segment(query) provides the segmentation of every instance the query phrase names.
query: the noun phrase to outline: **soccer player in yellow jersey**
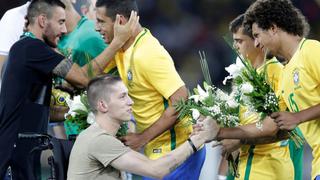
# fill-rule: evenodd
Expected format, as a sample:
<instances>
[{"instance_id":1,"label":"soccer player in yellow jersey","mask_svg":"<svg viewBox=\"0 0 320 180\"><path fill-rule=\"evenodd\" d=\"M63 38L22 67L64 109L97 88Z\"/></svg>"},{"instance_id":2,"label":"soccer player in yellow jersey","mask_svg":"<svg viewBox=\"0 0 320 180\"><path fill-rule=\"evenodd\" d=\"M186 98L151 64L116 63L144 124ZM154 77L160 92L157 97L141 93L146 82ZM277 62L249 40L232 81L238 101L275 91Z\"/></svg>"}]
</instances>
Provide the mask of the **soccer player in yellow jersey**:
<instances>
[{"instance_id":1,"label":"soccer player in yellow jersey","mask_svg":"<svg viewBox=\"0 0 320 180\"><path fill-rule=\"evenodd\" d=\"M177 121L177 114L172 104L183 98L187 98L187 90L184 83L175 69L173 61L168 53L148 29L139 26L133 33L134 35L123 45L121 50L115 56L115 61L121 78L127 87L131 98L134 102L133 107L133 111L134 117L137 123L137 133L132 133L121 139L124 143L134 149L139 149L144 145L144 151L147 156L152 159L157 159L167 154L186 141L192 130L191 126L187 119ZM120 1L110 0L98 0L96 4L97 29L104 38L107 44L113 40L113 26L116 16L120 16L120 24L126 24L131 10L139 11L135 0L124 0ZM205 157L205 148L203 148L193 155L175 171L164 178L166 179L198 179Z\"/></svg>"},{"instance_id":2,"label":"soccer player in yellow jersey","mask_svg":"<svg viewBox=\"0 0 320 180\"><path fill-rule=\"evenodd\" d=\"M275 112L271 116L277 124L280 129L287 130L291 130L298 126L301 130L307 142L312 149L313 160L312 163L312 171L311 175L312 179L320 175L320 104L320 66L319 62L320 52L320 42L304 38L308 32L309 28L304 16L301 13L289 0L258 0L250 6L246 13L245 26L251 29L254 37L256 45L263 49L267 49L274 54L279 55L286 59L289 62L285 65L280 83L281 96L289 108L290 112Z\"/></svg>"},{"instance_id":3,"label":"soccer player in yellow jersey","mask_svg":"<svg viewBox=\"0 0 320 180\"><path fill-rule=\"evenodd\" d=\"M240 107L239 115L241 127L232 128L221 128L219 133L216 139L226 139L222 141L223 149L228 151L235 149L240 146L239 171L240 177L235 179L247 180L250 179L259 179L264 180L271 179L276 180L289 179L293 180L294 178L293 164L290 158L290 154L288 144L288 140L278 141L274 140L265 141L266 144L241 144L240 139L268 137L276 137L275 135L278 129L275 123L269 118L265 119L266 123L263 127L263 132L258 129L255 124L259 119L259 115L255 114L246 114L247 107ZM271 82L276 91L278 90L278 82L283 66L275 57L265 62L265 52L254 46L254 40L251 32L243 28L244 14L242 14L231 22L229 28L233 34L234 46L239 52L243 56L250 60L252 65L260 72L266 67L268 81ZM232 132L236 129L241 129L242 131L240 135ZM231 138L235 139L227 140Z\"/></svg>"}]
</instances>

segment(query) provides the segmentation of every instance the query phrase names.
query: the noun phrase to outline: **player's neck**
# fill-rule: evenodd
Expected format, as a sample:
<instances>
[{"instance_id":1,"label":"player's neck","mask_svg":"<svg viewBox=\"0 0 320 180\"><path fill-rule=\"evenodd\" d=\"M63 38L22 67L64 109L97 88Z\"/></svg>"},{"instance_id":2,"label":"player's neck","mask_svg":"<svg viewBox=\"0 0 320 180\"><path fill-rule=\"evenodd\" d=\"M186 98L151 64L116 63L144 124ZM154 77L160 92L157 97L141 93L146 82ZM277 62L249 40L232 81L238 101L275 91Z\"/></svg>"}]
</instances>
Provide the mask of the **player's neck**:
<instances>
[{"instance_id":1,"label":"player's neck","mask_svg":"<svg viewBox=\"0 0 320 180\"><path fill-rule=\"evenodd\" d=\"M291 34L286 34L282 37L281 41L281 45L279 49L279 51L282 57L283 57L288 61L290 61L293 56L298 49L299 47L300 42L302 39L303 38L299 36L289 35Z\"/></svg>"},{"instance_id":2,"label":"player's neck","mask_svg":"<svg viewBox=\"0 0 320 180\"><path fill-rule=\"evenodd\" d=\"M252 64L254 68L258 68L262 66L265 62L265 54L261 52L262 53L257 54L256 58L255 59L252 63Z\"/></svg>"},{"instance_id":3,"label":"player's neck","mask_svg":"<svg viewBox=\"0 0 320 180\"><path fill-rule=\"evenodd\" d=\"M99 126L110 134L114 136L115 136L117 132L120 127L120 125L119 121L116 120L111 118L108 116L104 114L102 115L96 115L96 122Z\"/></svg>"},{"instance_id":4,"label":"player's neck","mask_svg":"<svg viewBox=\"0 0 320 180\"><path fill-rule=\"evenodd\" d=\"M122 50L125 51L134 43L135 39L142 30L143 32L143 29L141 25L139 24L137 28L134 30L133 34L126 43L122 46Z\"/></svg>"},{"instance_id":5,"label":"player's neck","mask_svg":"<svg viewBox=\"0 0 320 180\"><path fill-rule=\"evenodd\" d=\"M42 41L44 41L42 34L42 30L36 27L37 26L30 26L32 25L28 26L28 32L30 32L38 39Z\"/></svg>"}]
</instances>

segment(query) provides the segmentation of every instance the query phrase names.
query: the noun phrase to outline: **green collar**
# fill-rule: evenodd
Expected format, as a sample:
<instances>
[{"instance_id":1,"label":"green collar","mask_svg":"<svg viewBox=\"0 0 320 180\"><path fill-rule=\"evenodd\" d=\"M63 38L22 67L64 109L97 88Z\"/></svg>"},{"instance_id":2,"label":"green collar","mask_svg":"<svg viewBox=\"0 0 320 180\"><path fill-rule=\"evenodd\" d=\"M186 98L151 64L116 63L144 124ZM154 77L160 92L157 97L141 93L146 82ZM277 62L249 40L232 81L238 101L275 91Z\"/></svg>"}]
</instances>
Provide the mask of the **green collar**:
<instances>
[{"instance_id":1,"label":"green collar","mask_svg":"<svg viewBox=\"0 0 320 180\"><path fill-rule=\"evenodd\" d=\"M22 35L24 36L32 38L37 39L35 35L31 32L26 32Z\"/></svg>"}]
</instances>

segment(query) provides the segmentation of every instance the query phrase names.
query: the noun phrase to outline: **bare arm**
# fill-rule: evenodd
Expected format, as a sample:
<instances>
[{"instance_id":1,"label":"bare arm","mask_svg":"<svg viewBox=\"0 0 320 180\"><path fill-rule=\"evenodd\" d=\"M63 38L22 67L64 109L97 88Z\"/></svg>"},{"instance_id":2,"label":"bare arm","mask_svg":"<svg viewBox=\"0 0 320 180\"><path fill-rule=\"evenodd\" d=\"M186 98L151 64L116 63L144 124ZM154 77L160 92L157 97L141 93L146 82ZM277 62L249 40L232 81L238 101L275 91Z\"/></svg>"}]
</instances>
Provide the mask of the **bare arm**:
<instances>
[{"instance_id":1,"label":"bare arm","mask_svg":"<svg viewBox=\"0 0 320 180\"><path fill-rule=\"evenodd\" d=\"M288 139L289 137L288 132L286 131L280 131L282 130L278 131L277 135L273 137L254 138L248 139L225 139L221 141L222 151L222 156L225 156L234 152L238 150L243 145L250 145L263 144L267 144L277 142L281 140ZM221 164L220 165L221 167Z\"/></svg>"},{"instance_id":2,"label":"bare arm","mask_svg":"<svg viewBox=\"0 0 320 180\"><path fill-rule=\"evenodd\" d=\"M139 17L136 12L132 11L130 18L125 25L120 25L120 18L121 17L117 16L114 26L114 38L107 48L93 60L89 63L82 67L75 63L69 67L63 64L70 64L65 62L66 60L63 61L55 68L64 67L63 71L57 71L60 73L54 73L65 78L69 82L75 86L80 87L86 87L88 83L92 77L89 76L89 70L93 72L94 75L98 75L104 72L103 71L114 57L117 51L124 45L127 40L131 37L132 33L138 25ZM56 70L53 71L56 72Z\"/></svg>"},{"instance_id":3,"label":"bare arm","mask_svg":"<svg viewBox=\"0 0 320 180\"><path fill-rule=\"evenodd\" d=\"M240 142L242 144L246 144L250 145L257 144L265 144L272 143L287 139L290 137L287 131L279 130L276 135L277 136L269 137L257 138L245 139L241 139Z\"/></svg>"},{"instance_id":4,"label":"bare arm","mask_svg":"<svg viewBox=\"0 0 320 180\"><path fill-rule=\"evenodd\" d=\"M267 117L267 118L263 120L263 126L261 130L257 128L255 123L240 126L232 128L221 128L216 138L217 140L228 139L244 139L257 138L272 137L276 136L277 133L279 129L278 128L276 124L270 117Z\"/></svg>"},{"instance_id":5,"label":"bare arm","mask_svg":"<svg viewBox=\"0 0 320 180\"><path fill-rule=\"evenodd\" d=\"M301 123L316 119L318 119L320 116L320 104L313 106L309 108L296 113L295 113L297 117L298 120L300 120L299 124L300 123Z\"/></svg>"},{"instance_id":6,"label":"bare arm","mask_svg":"<svg viewBox=\"0 0 320 180\"><path fill-rule=\"evenodd\" d=\"M136 150L140 148L147 143L164 132L165 131L171 128L175 123L178 115L173 106L169 106L164 112L158 120L143 132L139 134L128 134L128 136L122 138L125 144ZM183 86L177 90L170 98L171 104L175 104L178 101L182 99L187 99L188 94L185 86Z\"/></svg>"},{"instance_id":7,"label":"bare arm","mask_svg":"<svg viewBox=\"0 0 320 180\"><path fill-rule=\"evenodd\" d=\"M81 68L78 64L74 63L73 64L68 72L65 76L64 78L69 82L74 85L78 87L86 87L92 77L89 76L89 69L92 70L94 75L98 75L102 73L103 73L103 71L107 66L118 50L122 47L123 43L120 42L114 39L111 43L102 53L89 63L82 67Z\"/></svg>"},{"instance_id":8,"label":"bare arm","mask_svg":"<svg viewBox=\"0 0 320 180\"><path fill-rule=\"evenodd\" d=\"M237 150L242 146L240 145L248 145L261 144L265 144L277 142L289 138L289 135L287 131L285 131L279 130L275 136L271 137L252 138L246 139L226 139L222 140L219 144L221 144L222 148L222 155L229 154Z\"/></svg>"},{"instance_id":9,"label":"bare arm","mask_svg":"<svg viewBox=\"0 0 320 180\"><path fill-rule=\"evenodd\" d=\"M272 137L253 138L245 139L225 139L221 141L222 149L222 154L231 153L241 147L241 145L248 145L261 144L265 144L277 142L289 138L288 132L280 130L281 131L278 131L276 135Z\"/></svg>"},{"instance_id":10,"label":"bare arm","mask_svg":"<svg viewBox=\"0 0 320 180\"><path fill-rule=\"evenodd\" d=\"M117 169L129 172L140 175L159 179L163 178L167 174L173 171L189 157L193 152L193 150L189 142L186 142L180 146L175 150L156 160L150 160L145 156L139 153L134 151L130 151L121 156L113 161L110 165ZM197 135L190 138L193 143L198 150L204 142L204 138Z\"/></svg>"}]
</instances>

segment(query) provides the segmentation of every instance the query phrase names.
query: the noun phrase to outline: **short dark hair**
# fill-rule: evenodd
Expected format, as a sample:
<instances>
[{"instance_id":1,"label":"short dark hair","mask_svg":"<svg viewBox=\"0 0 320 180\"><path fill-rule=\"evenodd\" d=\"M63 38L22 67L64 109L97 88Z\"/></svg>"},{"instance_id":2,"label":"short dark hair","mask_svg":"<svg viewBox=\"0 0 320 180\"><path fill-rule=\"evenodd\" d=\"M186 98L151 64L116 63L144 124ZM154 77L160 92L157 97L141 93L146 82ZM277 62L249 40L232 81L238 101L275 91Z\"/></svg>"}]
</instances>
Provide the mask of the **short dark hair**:
<instances>
[{"instance_id":1,"label":"short dark hair","mask_svg":"<svg viewBox=\"0 0 320 180\"><path fill-rule=\"evenodd\" d=\"M44 14L50 19L52 16L53 7L60 7L64 9L65 9L65 5L59 0L32 0L28 8L26 19L28 22L28 24L32 24L35 22L35 18L41 14Z\"/></svg>"},{"instance_id":2,"label":"short dark hair","mask_svg":"<svg viewBox=\"0 0 320 180\"><path fill-rule=\"evenodd\" d=\"M297 35L303 37L307 36L309 32L309 25L305 18L302 14L300 10L293 6L292 2L289 0L258 0L252 4L248 9L245 14L245 19L244 24L246 29L252 29L252 23L256 23L260 29L261 28L265 30L269 29L273 24L280 28L284 31L288 33L293 35Z\"/></svg>"},{"instance_id":3,"label":"short dark hair","mask_svg":"<svg viewBox=\"0 0 320 180\"><path fill-rule=\"evenodd\" d=\"M244 18L244 14L240 14L240 15L230 22L229 27L230 32L233 33L237 33L237 32L241 27L245 27L243 26ZM242 32L243 34L248 36L253 39L253 36L251 30L244 28L243 28Z\"/></svg>"},{"instance_id":4,"label":"short dark hair","mask_svg":"<svg viewBox=\"0 0 320 180\"><path fill-rule=\"evenodd\" d=\"M75 7L73 5L71 1L72 0L59 0L65 5L65 9L68 10L69 10Z\"/></svg>"},{"instance_id":5,"label":"short dark hair","mask_svg":"<svg viewBox=\"0 0 320 180\"><path fill-rule=\"evenodd\" d=\"M120 77L107 74L103 74L92 79L89 83L87 89L87 96L90 107L93 112L96 113L97 111L96 104L97 106L97 101L102 98L103 99L108 101L111 93L113 89L112 88L115 83L121 81L121 79Z\"/></svg>"},{"instance_id":6,"label":"short dark hair","mask_svg":"<svg viewBox=\"0 0 320 180\"><path fill-rule=\"evenodd\" d=\"M138 8L137 4L135 0L97 0L96 5L96 7L105 7L107 11L106 16L110 17L113 20L115 20L117 14L121 14L122 15L126 18L129 18L132 10L138 12Z\"/></svg>"}]
</instances>

